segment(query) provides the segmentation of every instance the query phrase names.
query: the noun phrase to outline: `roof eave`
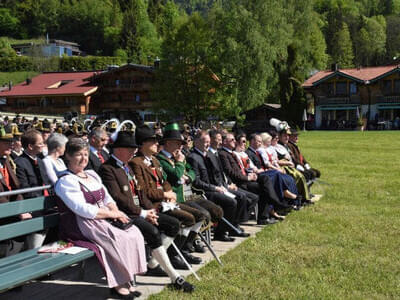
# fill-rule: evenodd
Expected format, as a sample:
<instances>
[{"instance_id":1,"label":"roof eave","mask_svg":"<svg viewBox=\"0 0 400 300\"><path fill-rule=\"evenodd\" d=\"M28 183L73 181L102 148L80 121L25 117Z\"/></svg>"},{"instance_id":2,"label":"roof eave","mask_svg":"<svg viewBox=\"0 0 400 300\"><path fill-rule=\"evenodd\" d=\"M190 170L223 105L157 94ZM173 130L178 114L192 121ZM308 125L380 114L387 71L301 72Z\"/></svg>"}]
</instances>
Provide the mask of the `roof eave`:
<instances>
[{"instance_id":1,"label":"roof eave","mask_svg":"<svg viewBox=\"0 0 400 300\"><path fill-rule=\"evenodd\" d=\"M399 72L400 70L399 66L398 66L393 69L372 79L370 80L370 84L373 83L374 83L379 80L385 77L389 76L394 73Z\"/></svg>"},{"instance_id":2,"label":"roof eave","mask_svg":"<svg viewBox=\"0 0 400 300\"><path fill-rule=\"evenodd\" d=\"M341 76L350 79L359 83L364 83L364 80L362 80L358 78L351 76L345 73L338 71L336 71L322 78L317 81L313 82L312 85L314 87L327 80L332 78L336 76Z\"/></svg>"}]
</instances>

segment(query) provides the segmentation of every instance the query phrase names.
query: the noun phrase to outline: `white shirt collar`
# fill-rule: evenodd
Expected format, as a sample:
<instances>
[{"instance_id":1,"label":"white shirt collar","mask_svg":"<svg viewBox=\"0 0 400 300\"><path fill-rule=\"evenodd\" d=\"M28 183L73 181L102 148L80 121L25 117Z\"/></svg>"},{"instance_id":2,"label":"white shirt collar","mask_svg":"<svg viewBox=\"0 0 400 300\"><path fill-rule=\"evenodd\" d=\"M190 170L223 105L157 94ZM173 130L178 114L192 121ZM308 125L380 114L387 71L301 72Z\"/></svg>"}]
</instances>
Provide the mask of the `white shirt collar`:
<instances>
[{"instance_id":1,"label":"white shirt collar","mask_svg":"<svg viewBox=\"0 0 400 300\"><path fill-rule=\"evenodd\" d=\"M167 158L172 159L172 154L167 151L163 149L163 150L160 151L167 157Z\"/></svg>"},{"instance_id":2,"label":"white shirt collar","mask_svg":"<svg viewBox=\"0 0 400 300\"><path fill-rule=\"evenodd\" d=\"M232 153L234 152L226 147L223 147L224 150L230 153Z\"/></svg>"},{"instance_id":3,"label":"white shirt collar","mask_svg":"<svg viewBox=\"0 0 400 300\"><path fill-rule=\"evenodd\" d=\"M25 151L24 151L26 155L32 159L32 160L36 161L37 160L37 156L35 157L32 156Z\"/></svg>"},{"instance_id":4,"label":"white shirt collar","mask_svg":"<svg viewBox=\"0 0 400 300\"><path fill-rule=\"evenodd\" d=\"M97 154L98 150L92 146L90 144L90 151L96 155L97 157Z\"/></svg>"},{"instance_id":5,"label":"white shirt collar","mask_svg":"<svg viewBox=\"0 0 400 300\"><path fill-rule=\"evenodd\" d=\"M195 152L196 151L203 156L206 156L207 152L204 152L199 149L196 147L194 147Z\"/></svg>"},{"instance_id":6,"label":"white shirt collar","mask_svg":"<svg viewBox=\"0 0 400 300\"><path fill-rule=\"evenodd\" d=\"M211 151L214 155L217 151L217 150L211 147L209 147L209 151Z\"/></svg>"},{"instance_id":7,"label":"white shirt collar","mask_svg":"<svg viewBox=\"0 0 400 300\"><path fill-rule=\"evenodd\" d=\"M124 167L125 164L120 160L113 154L111 156L114 158L117 163L118 166L123 167Z\"/></svg>"}]
</instances>

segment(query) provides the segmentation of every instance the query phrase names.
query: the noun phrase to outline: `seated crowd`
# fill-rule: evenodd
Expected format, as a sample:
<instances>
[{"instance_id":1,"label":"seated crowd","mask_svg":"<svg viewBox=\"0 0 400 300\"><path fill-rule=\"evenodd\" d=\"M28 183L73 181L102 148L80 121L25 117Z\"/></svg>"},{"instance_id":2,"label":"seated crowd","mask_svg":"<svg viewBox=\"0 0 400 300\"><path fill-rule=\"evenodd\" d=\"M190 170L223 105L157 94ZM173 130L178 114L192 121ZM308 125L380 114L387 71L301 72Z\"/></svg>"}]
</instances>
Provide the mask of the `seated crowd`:
<instances>
[{"instance_id":1,"label":"seated crowd","mask_svg":"<svg viewBox=\"0 0 400 300\"><path fill-rule=\"evenodd\" d=\"M213 224L214 240L230 242L236 238L249 236L240 225L254 217L258 225L273 224L283 220L290 211L312 204L308 183L321 175L319 171L310 167L297 144L298 133L292 129L251 134L247 137L245 133L234 134L225 130L180 130L178 123L169 123L161 130L155 130L145 125L112 132L99 126L92 128L88 135L65 126L59 130L53 126L29 126L22 133L6 121L0 131L0 192L47 185L52 185L51 189L0 198L0 203L56 194L61 200L58 210L63 212L57 234L45 231L0 243L0 257L12 255L26 249L34 249L49 241L59 238L94 251L105 274L112 293L124 299L132 299L140 295L130 283L136 274L146 274L152 276L168 276L172 281L171 287L191 293L195 288L179 274L178 269L188 269L188 264L199 264L203 261L192 253L204 253L206 249L199 236L203 225ZM37 212L19 215L19 220L26 220L47 212ZM2 220L2 225L12 220Z\"/></svg>"}]
</instances>

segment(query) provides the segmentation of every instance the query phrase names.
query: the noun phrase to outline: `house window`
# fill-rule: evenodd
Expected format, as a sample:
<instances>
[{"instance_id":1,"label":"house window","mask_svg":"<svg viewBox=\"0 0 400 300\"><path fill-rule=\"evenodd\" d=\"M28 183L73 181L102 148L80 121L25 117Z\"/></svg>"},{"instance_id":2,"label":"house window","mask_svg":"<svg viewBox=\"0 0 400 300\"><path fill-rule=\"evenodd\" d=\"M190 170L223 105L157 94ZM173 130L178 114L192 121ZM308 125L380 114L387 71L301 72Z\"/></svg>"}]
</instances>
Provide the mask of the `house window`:
<instances>
[{"instance_id":1,"label":"house window","mask_svg":"<svg viewBox=\"0 0 400 300\"><path fill-rule=\"evenodd\" d=\"M347 82L337 82L336 85L336 95L346 95L347 93Z\"/></svg>"},{"instance_id":2,"label":"house window","mask_svg":"<svg viewBox=\"0 0 400 300\"><path fill-rule=\"evenodd\" d=\"M26 106L26 100L24 99L17 99L16 104L17 108L25 108Z\"/></svg>"},{"instance_id":3,"label":"house window","mask_svg":"<svg viewBox=\"0 0 400 300\"><path fill-rule=\"evenodd\" d=\"M66 98L65 97L64 102L66 106L71 106L76 104L76 103L75 99L71 98Z\"/></svg>"},{"instance_id":4,"label":"house window","mask_svg":"<svg viewBox=\"0 0 400 300\"><path fill-rule=\"evenodd\" d=\"M383 82L383 91L382 91L384 95L390 95L392 92L392 84L391 80L386 80L384 81Z\"/></svg>"},{"instance_id":5,"label":"house window","mask_svg":"<svg viewBox=\"0 0 400 300\"><path fill-rule=\"evenodd\" d=\"M394 94L400 94L400 80L394 80Z\"/></svg>"},{"instance_id":6,"label":"house window","mask_svg":"<svg viewBox=\"0 0 400 300\"><path fill-rule=\"evenodd\" d=\"M48 99L44 97L42 99L41 97L40 103L40 107L45 107L49 106L50 102L49 99Z\"/></svg>"},{"instance_id":7,"label":"house window","mask_svg":"<svg viewBox=\"0 0 400 300\"><path fill-rule=\"evenodd\" d=\"M357 84L353 82L354 83L350 83L350 95L358 94L357 93Z\"/></svg>"}]
</instances>

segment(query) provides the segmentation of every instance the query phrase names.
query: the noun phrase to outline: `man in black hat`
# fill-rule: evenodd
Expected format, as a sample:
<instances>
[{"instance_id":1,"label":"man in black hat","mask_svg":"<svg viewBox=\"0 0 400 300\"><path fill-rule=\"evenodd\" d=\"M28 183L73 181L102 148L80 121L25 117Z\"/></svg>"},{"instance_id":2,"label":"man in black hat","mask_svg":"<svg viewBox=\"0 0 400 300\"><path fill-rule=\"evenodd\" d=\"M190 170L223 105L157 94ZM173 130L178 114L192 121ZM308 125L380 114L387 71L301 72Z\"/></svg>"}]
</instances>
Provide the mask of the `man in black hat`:
<instances>
[{"instance_id":1,"label":"man in black hat","mask_svg":"<svg viewBox=\"0 0 400 300\"><path fill-rule=\"evenodd\" d=\"M176 218L157 212L153 204L142 192L137 182L134 174L128 163L133 156L137 149L134 135L130 132L123 131L118 133L117 138L113 145L113 153L107 161L100 167L99 172L104 184L112 197L116 202L119 208L129 216L142 233L151 251L152 257L148 264L148 275L156 276L165 275L165 271L171 279L175 288L180 289L186 292L191 292L194 288L190 283L186 282L172 266L166 251L177 234L179 230L180 224Z\"/></svg>"},{"instance_id":2,"label":"man in black hat","mask_svg":"<svg viewBox=\"0 0 400 300\"><path fill-rule=\"evenodd\" d=\"M291 151L291 156L296 168L297 169L304 174L304 175L308 181L320 177L320 171L316 169L311 167L308 162L302 154L298 146L298 134L297 130L291 128L291 132L289 136L289 141L287 145Z\"/></svg>"},{"instance_id":3,"label":"man in black hat","mask_svg":"<svg viewBox=\"0 0 400 300\"><path fill-rule=\"evenodd\" d=\"M144 124L136 129L136 138L139 145L139 151L136 157L129 163L133 170L140 186L144 193L153 203L158 209L167 214L176 218L182 222L183 227L180 234L176 238L175 242L180 249L183 246L191 229L197 224L205 220L205 215L198 210L183 204L176 204L176 194L174 193L170 184L166 179L166 175L159 162L155 156L158 150L158 141L154 130ZM170 248L169 251L170 258L175 268L181 268L186 269L185 265L176 253ZM187 252L181 252L190 264L201 264L201 258L196 257Z\"/></svg>"},{"instance_id":4,"label":"man in black hat","mask_svg":"<svg viewBox=\"0 0 400 300\"><path fill-rule=\"evenodd\" d=\"M167 176L167 180L171 185L174 191L177 195L177 203L184 203L199 210L207 217L208 221L220 222L223 215L223 211L221 207L206 199L205 199L200 195L195 195L195 194L185 197L184 191L186 186L188 191L191 191L191 184L195 179L196 176L194 171L190 165L186 161L185 157L181 151L182 145L185 142L181 134L177 123L170 123L165 126L164 130L163 139L159 142L163 144L163 148L157 156L160 163ZM196 251L201 253L205 252L204 247L199 239L196 240L199 228L190 231L185 247L188 250L192 252Z\"/></svg>"}]
</instances>

